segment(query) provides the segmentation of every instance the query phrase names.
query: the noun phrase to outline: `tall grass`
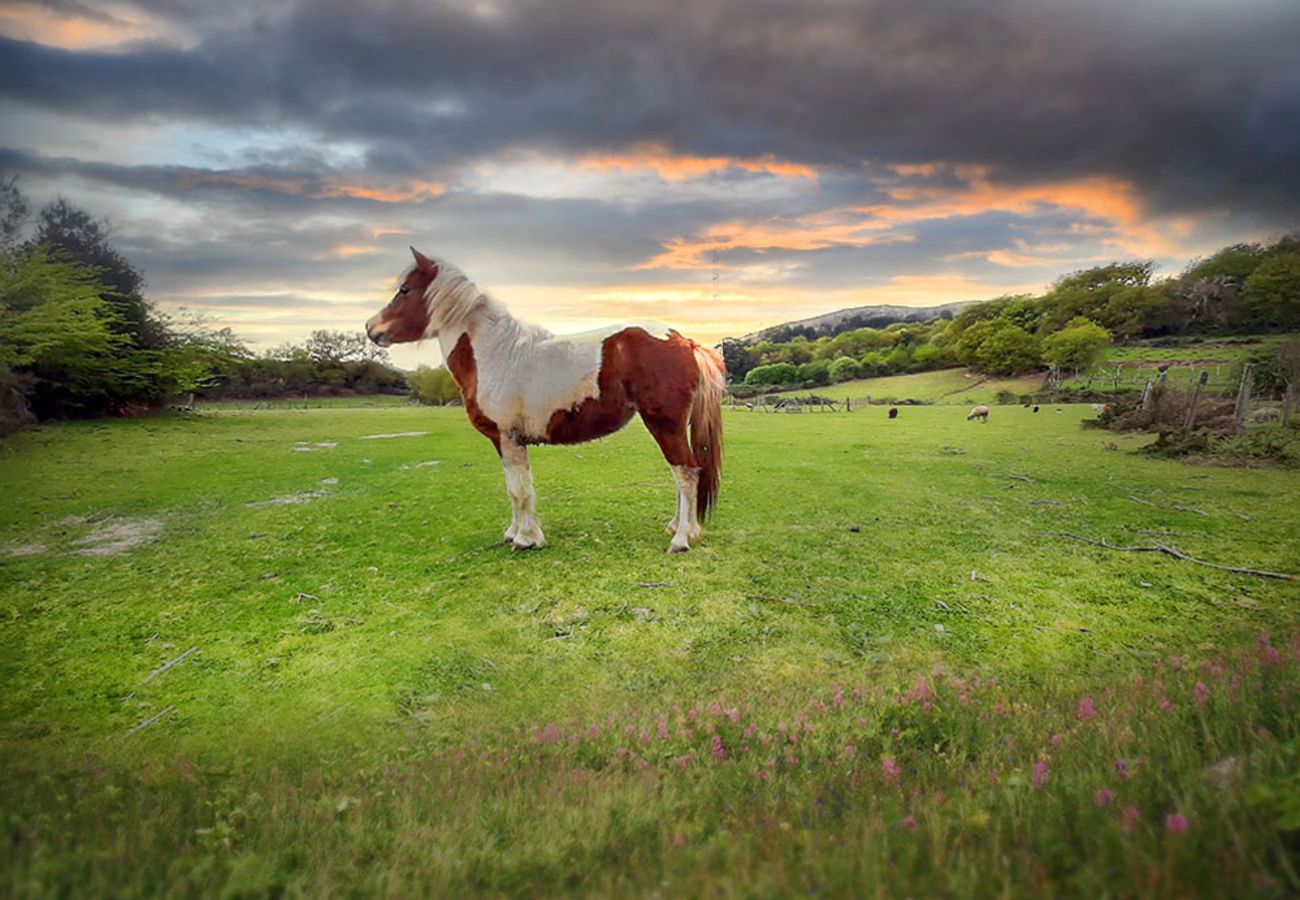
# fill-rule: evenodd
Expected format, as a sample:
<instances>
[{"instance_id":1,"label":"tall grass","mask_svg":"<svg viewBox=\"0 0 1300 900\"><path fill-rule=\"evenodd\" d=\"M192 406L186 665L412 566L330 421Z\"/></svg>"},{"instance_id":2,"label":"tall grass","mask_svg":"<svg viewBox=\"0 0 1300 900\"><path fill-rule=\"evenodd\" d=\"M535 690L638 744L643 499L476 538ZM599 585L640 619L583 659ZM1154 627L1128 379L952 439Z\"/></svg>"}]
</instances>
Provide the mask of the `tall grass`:
<instances>
[{"instance_id":1,"label":"tall grass","mask_svg":"<svg viewBox=\"0 0 1300 900\"><path fill-rule=\"evenodd\" d=\"M734 691L673 701L651 695L567 719L430 743L415 727L376 744L320 754L301 749L271 758L223 753L220 765L158 752L142 761L110 749L62 759L5 761L1 892L11 895L460 895L464 894L871 895L1282 896L1300 891L1297 852L1300 848L1300 638L1277 642L1261 634L1247 644L1139 665L1098 679L1067 672L1009 684L982 671L948 672L942 664L896 683L828 684L814 693Z\"/></svg>"}]
</instances>

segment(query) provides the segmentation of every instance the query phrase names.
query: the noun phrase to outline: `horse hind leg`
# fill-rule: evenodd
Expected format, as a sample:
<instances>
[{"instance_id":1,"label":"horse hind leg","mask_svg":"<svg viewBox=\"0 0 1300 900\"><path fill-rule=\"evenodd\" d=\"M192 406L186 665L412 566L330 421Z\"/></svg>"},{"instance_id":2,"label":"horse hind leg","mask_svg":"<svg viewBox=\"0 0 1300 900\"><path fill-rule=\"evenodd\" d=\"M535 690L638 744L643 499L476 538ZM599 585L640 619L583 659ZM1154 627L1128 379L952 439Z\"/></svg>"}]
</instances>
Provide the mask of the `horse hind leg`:
<instances>
[{"instance_id":1,"label":"horse hind leg","mask_svg":"<svg viewBox=\"0 0 1300 900\"><path fill-rule=\"evenodd\" d=\"M696 510L696 499L700 469L696 465L686 437L684 423L676 423L659 417L643 415L643 420L658 444L673 473L676 490L675 513L667 528L672 537L668 552L685 552L690 550L690 541L699 539L700 531Z\"/></svg>"}]
</instances>

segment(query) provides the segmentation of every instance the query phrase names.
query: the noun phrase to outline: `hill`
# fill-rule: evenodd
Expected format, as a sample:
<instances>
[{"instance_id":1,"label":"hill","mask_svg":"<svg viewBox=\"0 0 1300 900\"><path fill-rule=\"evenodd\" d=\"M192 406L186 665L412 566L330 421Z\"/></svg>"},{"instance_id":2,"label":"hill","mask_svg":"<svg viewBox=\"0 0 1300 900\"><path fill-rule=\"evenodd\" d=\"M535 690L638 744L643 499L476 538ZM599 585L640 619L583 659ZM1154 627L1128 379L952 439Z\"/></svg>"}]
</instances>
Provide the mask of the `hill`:
<instances>
[{"instance_id":1,"label":"hill","mask_svg":"<svg viewBox=\"0 0 1300 900\"><path fill-rule=\"evenodd\" d=\"M924 322L939 318L951 318L964 307L978 301L960 301L931 307L908 307L893 305L877 305L848 308L804 319L777 325L748 334L740 339L745 342L766 341L783 342L799 334L811 339L824 336L833 336L842 332L864 327L881 328L899 322Z\"/></svg>"}]
</instances>

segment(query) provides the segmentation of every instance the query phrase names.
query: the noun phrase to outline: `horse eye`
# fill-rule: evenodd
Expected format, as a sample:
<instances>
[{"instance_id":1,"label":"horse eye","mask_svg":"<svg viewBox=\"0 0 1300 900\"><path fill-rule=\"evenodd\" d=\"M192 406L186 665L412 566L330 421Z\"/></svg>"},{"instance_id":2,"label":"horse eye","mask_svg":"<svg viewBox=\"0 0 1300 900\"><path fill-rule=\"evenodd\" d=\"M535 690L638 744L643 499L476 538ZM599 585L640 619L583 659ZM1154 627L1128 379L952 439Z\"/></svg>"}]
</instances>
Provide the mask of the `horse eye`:
<instances>
[{"instance_id":1,"label":"horse eye","mask_svg":"<svg viewBox=\"0 0 1300 900\"><path fill-rule=\"evenodd\" d=\"M409 291L409 287L404 285L399 288L399 294L407 294Z\"/></svg>"}]
</instances>

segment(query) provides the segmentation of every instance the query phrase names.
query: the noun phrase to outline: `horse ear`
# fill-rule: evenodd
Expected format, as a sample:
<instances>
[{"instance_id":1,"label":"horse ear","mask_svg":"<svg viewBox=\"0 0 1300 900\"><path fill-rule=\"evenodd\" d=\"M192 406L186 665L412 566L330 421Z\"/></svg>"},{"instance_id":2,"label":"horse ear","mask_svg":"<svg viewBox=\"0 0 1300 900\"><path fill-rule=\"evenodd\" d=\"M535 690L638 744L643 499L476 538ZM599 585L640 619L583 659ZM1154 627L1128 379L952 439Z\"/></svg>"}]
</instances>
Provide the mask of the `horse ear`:
<instances>
[{"instance_id":1,"label":"horse ear","mask_svg":"<svg viewBox=\"0 0 1300 900\"><path fill-rule=\"evenodd\" d=\"M423 272L428 273L434 271L436 267L433 261L426 257L412 246L410 248L412 252L418 268Z\"/></svg>"}]
</instances>

